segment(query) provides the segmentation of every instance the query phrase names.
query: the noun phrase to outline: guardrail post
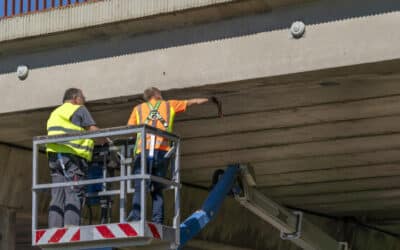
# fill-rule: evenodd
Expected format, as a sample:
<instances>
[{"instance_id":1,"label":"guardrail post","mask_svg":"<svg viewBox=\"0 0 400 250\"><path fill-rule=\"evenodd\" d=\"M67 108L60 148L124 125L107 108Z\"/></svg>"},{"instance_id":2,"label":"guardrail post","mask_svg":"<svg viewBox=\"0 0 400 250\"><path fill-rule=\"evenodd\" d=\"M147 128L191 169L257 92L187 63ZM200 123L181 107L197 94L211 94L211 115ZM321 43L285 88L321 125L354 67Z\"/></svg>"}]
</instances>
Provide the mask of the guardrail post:
<instances>
[{"instance_id":1,"label":"guardrail post","mask_svg":"<svg viewBox=\"0 0 400 250\"><path fill-rule=\"evenodd\" d=\"M174 207L175 211L174 214L173 227L176 231L176 234L175 243L178 247L180 243L180 185L179 187L180 179L180 140L179 140L175 142L176 148L174 162L174 168L173 181L177 183L178 183L178 185L174 187L174 198L175 202Z\"/></svg>"},{"instance_id":2,"label":"guardrail post","mask_svg":"<svg viewBox=\"0 0 400 250\"><path fill-rule=\"evenodd\" d=\"M35 241L35 233L37 229L37 216L38 212L37 203L37 192L35 189L36 186L38 181L38 175L37 177L38 169L38 145L35 143L33 143L32 154L33 152L32 163L32 242L34 245Z\"/></svg>"},{"instance_id":3,"label":"guardrail post","mask_svg":"<svg viewBox=\"0 0 400 250\"><path fill-rule=\"evenodd\" d=\"M16 11L16 5L15 1L17 0L12 0L12 6L11 15L14 16Z\"/></svg>"},{"instance_id":4,"label":"guardrail post","mask_svg":"<svg viewBox=\"0 0 400 250\"><path fill-rule=\"evenodd\" d=\"M126 185L124 184L127 183L123 180L121 181L120 182L120 223L122 223L124 222L126 217L125 210L126 194L125 189ZM121 152L120 150L121 155L120 172L120 176L123 177L126 175L125 158L125 148L123 147L121 147Z\"/></svg>"},{"instance_id":5,"label":"guardrail post","mask_svg":"<svg viewBox=\"0 0 400 250\"><path fill-rule=\"evenodd\" d=\"M141 208L140 212L141 216L141 228L143 235L145 232L146 210L146 181L143 177L141 180L140 178L141 184L140 196L141 198ZM146 138L147 140L146 132L147 132L145 127L142 128L141 137L141 175L145 175L146 174L147 166L146 149L147 143Z\"/></svg>"},{"instance_id":6,"label":"guardrail post","mask_svg":"<svg viewBox=\"0 0 400 250\"><path fill-rule=\"evenodd\" d=\"M4 17L7 17L8 15L8 0L4 0Z\"/></svg>"}]
</instances>

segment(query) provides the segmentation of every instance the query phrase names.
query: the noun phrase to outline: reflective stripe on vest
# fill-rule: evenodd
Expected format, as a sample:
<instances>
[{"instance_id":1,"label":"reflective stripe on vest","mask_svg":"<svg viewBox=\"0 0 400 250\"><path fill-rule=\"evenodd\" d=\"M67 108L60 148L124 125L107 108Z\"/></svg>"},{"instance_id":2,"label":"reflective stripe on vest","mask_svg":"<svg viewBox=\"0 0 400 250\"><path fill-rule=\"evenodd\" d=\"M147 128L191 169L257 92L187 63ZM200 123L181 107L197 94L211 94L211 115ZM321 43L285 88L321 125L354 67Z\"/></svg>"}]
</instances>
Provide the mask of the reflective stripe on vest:
<instances>
[{"instance_id":1,"label":"reflective stripe on vest","mask_svg":"<svg viewBox=\"0 0 400 250\"><path fill-rule=\"evenodd\" d=\"M81 106L69 103L65 103L53 111L49 118L47 122L47 130L49 136L54 135L60 135L85 131L85 129L74 124L70 120L72 116ZM46 152L64 153L68 153L76 155L85 159L91 161L92 157L92 153L94 145L94 141L91 139L79 139L61 143L54 143L46 145Z\"/></svg>"}]
</instances>

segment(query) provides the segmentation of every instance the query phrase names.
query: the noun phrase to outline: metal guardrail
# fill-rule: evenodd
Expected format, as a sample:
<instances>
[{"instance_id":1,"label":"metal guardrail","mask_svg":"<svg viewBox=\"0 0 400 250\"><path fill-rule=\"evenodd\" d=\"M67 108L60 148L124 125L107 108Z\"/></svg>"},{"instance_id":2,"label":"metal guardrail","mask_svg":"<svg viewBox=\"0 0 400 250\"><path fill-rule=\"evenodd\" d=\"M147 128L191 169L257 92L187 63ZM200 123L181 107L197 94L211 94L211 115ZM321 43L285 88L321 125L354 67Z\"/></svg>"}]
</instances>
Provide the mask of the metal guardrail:
<instances>
[{"instance_id":1,"label":"metal guardrail","mask_svg":"<svg viewBox=\"0 0 400 250\"><path fill-rule=\"evenodd\" d=\"M8 17L12 17L18 15L33 13L37 12L46 11L56 8L71 6L82 3L88 2L94 0L0 0L1 5L2 7L0 13L0 18Z\"/></svg>"},{"instance_id":2,"label":"metal guardrail","mask_svg":"<svg viewBox=\"0 0 400 250\"><path fill-rule=\"evenodd\" d=\"M180 138L173 134L145 125L139 126L132 126L103 129L97 131L69 134L54 136L40 136L33 138L32 187L32 244L35 245L35 233L38 229L38 192L58 187L69 187L96 184L103 184L115 182L120 184L118 190L103 190L101 195L119 196L120 200L119 205L119 223L125 222L126 214L125 207L126 195L135 191L131 187L132 180L141 180L141 214L140 227L143 234L146 229L146 181L150 180L161 183L174 191L174 210L173 223L172 227L175 232L175 244L179 245L180 241L179 237L180 233L180 164L179 160L180 150ZM120 164L120 176L116 177L111 177L103 176L103 178L78 181L69 181L61 183L38 183L39 165L38 166L39 149L49 143L59 143L81 139L90 139L121 136L132 136L136 134L140 135L141 141L141 174L131 174L132 169L130 165L134 161L131 159L121 159ZM146 140L148 135L162 137L170 141L172 145L171 166L171 180L166 179L148 174L147 171L146 161L148 152L145 148L147 144ZM125 147L121 147L120 155L125 155Z\"/></svg>"}]
</instances>

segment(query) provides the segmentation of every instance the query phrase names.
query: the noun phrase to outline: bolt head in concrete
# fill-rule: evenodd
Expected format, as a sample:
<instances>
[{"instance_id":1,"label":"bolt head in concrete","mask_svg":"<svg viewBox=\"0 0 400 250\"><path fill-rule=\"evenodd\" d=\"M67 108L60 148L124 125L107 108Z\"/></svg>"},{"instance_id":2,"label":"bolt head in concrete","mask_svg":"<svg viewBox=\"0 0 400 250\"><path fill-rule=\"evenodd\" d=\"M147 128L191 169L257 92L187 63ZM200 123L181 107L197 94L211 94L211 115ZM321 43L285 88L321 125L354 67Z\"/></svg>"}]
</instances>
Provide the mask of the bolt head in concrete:
<instances>
[{"instance_id":1,"label":"bolt head in concrete","mask_svg":"<svg viewBox=\"0 0 400 250\"><path fill-rule=\"evenodd\" d=\"M304 34L306 30L306 27L304 23L300 21L293 22L290 29L292 37L297 39L302 37Z\"/></svg>"},{"instance_id":2,"label":"bolt head in concrete","mask_svg":"<svg viewBox=\"0 0 400 250\"><path fill-rule=\"evenodd\" d=\"M17 76L20 80L24 80L28 77L29 71L29 70L28 66L24 65L19 65L17 68Z\"/></svg>"}]
</instances>

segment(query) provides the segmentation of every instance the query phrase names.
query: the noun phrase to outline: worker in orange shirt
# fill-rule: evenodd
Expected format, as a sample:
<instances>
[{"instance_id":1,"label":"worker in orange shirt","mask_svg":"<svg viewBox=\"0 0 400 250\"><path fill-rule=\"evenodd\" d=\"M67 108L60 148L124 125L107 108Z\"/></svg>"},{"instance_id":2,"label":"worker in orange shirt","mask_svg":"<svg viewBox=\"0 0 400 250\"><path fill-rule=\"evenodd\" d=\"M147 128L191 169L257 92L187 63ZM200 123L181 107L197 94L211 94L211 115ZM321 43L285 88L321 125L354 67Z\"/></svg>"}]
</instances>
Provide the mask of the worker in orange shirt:
<instances>
[{"instance_id":1,"label":"worker in orange shirt","mask_svg":"<svg viewBox=\"0 0 400 250\"><path fill-rule=\"evenodd\" d=\"M146 124L168 132L172 132L175 114L181 113L186 111L187 107L197 104L203 104L210 100L206 98L198 98L186 100L163 100L161 91L154 87L144 90L144 96L145 102L134 107L127 125L137 125ZM169 160L164 157L170 148L169 141L159 136L155 136L147 135L146 140L146 150L150 150L150 145L154 145L154 152L148 152L147 164L148 168L147 172L152 175L162 177L166 176ZM164 214L163 185L156 182L151 182L151 194L153 203L152 216L153 222L163 224ZM141 180L135 180L135 191L133 199L133 207L127 218L128 221L135 220L140 220ZM140 154L141 148L141 142L139 137L136 146L136 156L134 163L134 174L141 174L141 158Z\"/></svg>"}]
</instances>

